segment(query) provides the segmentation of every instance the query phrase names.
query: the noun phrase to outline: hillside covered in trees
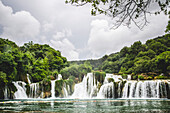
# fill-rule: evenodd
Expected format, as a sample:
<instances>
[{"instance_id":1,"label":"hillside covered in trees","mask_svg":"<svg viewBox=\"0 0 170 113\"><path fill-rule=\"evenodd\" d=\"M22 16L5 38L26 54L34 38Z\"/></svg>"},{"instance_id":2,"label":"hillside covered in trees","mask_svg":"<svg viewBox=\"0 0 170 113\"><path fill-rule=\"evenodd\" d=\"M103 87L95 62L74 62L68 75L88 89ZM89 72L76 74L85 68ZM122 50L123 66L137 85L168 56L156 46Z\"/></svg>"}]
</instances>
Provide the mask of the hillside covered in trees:
<instances>
[{"instance_id":1,"label":"hillside covered in trees","mask_svg":"<svg viewBox=\"0 0 170 113\"><path fill-rule=\"evenodd\" d=\"M145 44L143 44L139 41L135 42L129 47L124 47L119 51L121 52L114 53L110 55L106 55L103 57L97 60L91 60L77 61L73 61L72 60L71 65L79 64L79 65L84 63L85 62L89 62L91 65L93 70L97 71L98 70L103 71L107 73L124 74L124 75L128 74L137 75L141 74L150 75L153 77L157 75L163 74L167 77L170 76L170 34L165 34L167 35L162 36L152 39L147 40Z\"/></svg>"},{"instance_id":2,"label":"hillside covered in trees","mask_svg":"<svg viewBox=\"0 0 170 113\"><path fill-rule=\"evenodd\" d=\"M27 74L29 74L32 82L38 82L43 80L47 80L54 79L60 70L68 65L67 59L64 57L62 57L60 51L57 51L48 45L33 44L33 42L26 43L21 47L17 46L14 42L10 41L9 40L0 38L0 84L1 82L0 94L2 94L4 87L7 86L12 89L15 93L15 89L12 83L14 81L27 81Z\"/></svg>"}]
</instances>

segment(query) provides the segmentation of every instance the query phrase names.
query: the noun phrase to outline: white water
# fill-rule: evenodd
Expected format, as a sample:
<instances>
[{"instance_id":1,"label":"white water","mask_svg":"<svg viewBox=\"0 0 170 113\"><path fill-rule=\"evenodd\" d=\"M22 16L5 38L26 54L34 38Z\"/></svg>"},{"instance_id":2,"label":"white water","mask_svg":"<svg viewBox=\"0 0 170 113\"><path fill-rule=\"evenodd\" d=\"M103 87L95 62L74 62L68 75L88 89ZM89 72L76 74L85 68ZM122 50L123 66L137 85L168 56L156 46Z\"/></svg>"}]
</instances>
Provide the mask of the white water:
<instances>
[{"instance_id":1,"label":"white water","mask_svg":"<svg viewBox=\"0 0 170 113\"><path fill-rule=\"evenodd\" d=\"M33 83L31 84L30 85L30 91L29 98L38 98L39 96L40 87L39 89L39 83Z\"/></svg>"},{"instance_id":2,"label":"white water","mask_svg":"<svg viewBox=\"0 0 170 113\"><path fill-rule=\"evenodd\" d=\"M85 77L84 75L83 81L75 85L73 94L69 97L70 93L70 86L65 84L64 83L62 90L64 99L65 98L77 98L81 99L100 98L131 98L129 99L138 98L144 98L142 99L149 98L166 98L169 96L170 88L170 80L154 80L138 81L128 80L132 78L127 76L127 80L123 79L120 75L106 74L106 75L105 79L100 88L98 87L99 83L100 82L96 81L95 77L92 73L88 73ZM26 90L25 85L27 84L24 82L18 81L12 83L16 86L17 90L14 95L15 100L16 99L27 99ZM30 89L29 98L38 98L43 97L43 87L42 87L40 92L40 83L30 83L29 81L30 85ZM56 98L55 95L55 83L57 80L61 80L62 78L61 74L59 74L56 80L51 80L51 98ZM7 87L5 87L4 92L4 98L8 100L8 91ZM27 79L30 77L26 76L28 77ZM126 83L123 82L127 81L126 82Z\"/></svg>"},{"instance_id":3,"label":"white water","mask_svg":"<svg viewBox=\"0 0 170 113\"><path fill-rule=\"evenodd\" d=\"M127 75L127 80L131 80L131 75Z\"/></svg>"},{"instance_id":4,"label":"white water","mask_svg":"<svg viewBox=\"0 0 170 113\"><path fill-rule=\"evenodd\" d=\"M60 74L58 74L58 76L57 80L62 80L62 75Z\"/></svg>"},{"instance_id":5,"label":"white water","mask_svg":"<svg viewBox=\"0 0 170 113\"><path fill-rule=\"evenodd\" d=\"M112 98L110 97L114 98L114 84L115 83L112 82L102 85L100 89L98 95L97 93L97 98L101 98L99 99L103 98L101 99L106 98Z\"/></svg>"},{"instance_id":6,"label":"white water","mask_svg":"<svg viewBox=\"0 0 170 113\"><path fill-rule=\"evenodd\" d=\"M121 83L122 79L123 80L121 76L120 75L106 74L106 76L104 82L99 91L97 95L97 98L115 98L115 88L114 83L110 81L109 83L109 79L113 79L115 83L116 82L120 82L118 84L118 94L120 97L120 88L119 90Z\"/></svg>"},{"instance_id":7,"label":"white water","mask_svg":"<svg viewBox=\"0 0 170 113\"><path fill-rule=\"evenodd\" d=\"M123 80L122 76L120 75L107 74L106 73L105 81L104 79L104 84L105 84L109 83L108 79L111 78L115 81L113 82L117 82Z\"/></svg>"},{"instance_id":8,"label":"white water","mask_svg":"<svg viewBox=\"0 0 170 113\"><path fill-rule=\"evenodd\" d=\"M54 98L52 99L56 98L55 95L55 81L57 80L51 80L51 98Z\"/></svg>"},{"instance_id":9,"label":"white water","mask_svg":"<svg viewBox=\"0 0 170 113\"><path fill-rule=\"evenodd\" d=\"M72 96L70 97L72 98L76 98L83 99L92 98L95 93L95 92L97 89L96 81L94 75L92 73L88 73L87 76L84 76L83 81L80 83L76 84L74 88L74 92Z\"/></svg>"},{"instance_id":10,"label":"white water","mask_svg":"<svg viewBox=\"0 0 170 113\"><path fill-rule=\"evenodd\" d=\"M7 87L8 86L5 86L4 95L4 99L8 99L8 91L6 90L8 90Z\"/></svg>"},{"instance_id":11,"label":"white water","mask_svg":"<svg viewBox=\"0 0 170 113\"><path fill-rule=\"evenodd\" d=\"M31 84L31 82L29 78L29 74L27 74L28 85L29 84Z\"/></svg>"},{"instance_id":12,"label":"white water","mask_svg":"<svg viewBox=\"0 0 170 113\"><path fill-rule=\"evenodd\" d=\"M127 81L123 90L123 94L122 98L167 98L167 91L165 83L167 81L157 80L154 81L152 80L148 81L138 81L140 82L134 81Z\"/></svg>"},{"instance_id":13,"label":"white water","mask_svg":"<svg viewBox=\"0 0 170 113\"><path fill-rule=\"evenodd\" d=\"M64 98L67 98L69 96L68 93L68 92L65 86L63 87L64 93Z\"/></svg>"},{"instance_id":14,"label":"white water","mask_svg":"<svg viewBox=\"0 0 170 113\"><path fill-rule=\"evenodd\" d=\"M16 81L18 82L13 82L13 83L17 89L18 90L14 93L15 99L27 99L28 98L26 94L26 88L25 87L26 83L21 81Z\"/></svg>"}]
</instances>

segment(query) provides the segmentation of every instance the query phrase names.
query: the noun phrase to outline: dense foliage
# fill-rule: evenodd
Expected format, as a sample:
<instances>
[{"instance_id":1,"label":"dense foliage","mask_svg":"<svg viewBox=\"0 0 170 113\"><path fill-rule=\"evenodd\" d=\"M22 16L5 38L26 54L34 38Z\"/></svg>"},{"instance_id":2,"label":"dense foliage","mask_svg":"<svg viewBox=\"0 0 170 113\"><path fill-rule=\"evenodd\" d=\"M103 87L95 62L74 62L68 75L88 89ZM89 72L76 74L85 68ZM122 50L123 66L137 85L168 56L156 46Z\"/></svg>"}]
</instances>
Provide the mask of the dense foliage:
<instances>
[{"instance_id":1,"label":"dense foliage","mask_svg":"<svg viewBox=\"0 0 170 113\"><path fill-rule=\"evenodd\" d=\"M56 51L56 50L52 48L48 45L33 44L33 42L25 43L24 46L20 47L19 47L13 42L6 39L4 39L0 38L0 78L1 84L3 84L5 85L12 82L13 81L17 81L19 80L26 81L26 74L28 74L32 77L29 78L32 78L32 82L38 82L44 79L44 78L48 78L50 76L54 76L55 78L56 73L57 73L63 68L67 66L67 59L64 57L62 57L60 51Z\"/></svg>"},{"instance_id":2,"label":"dense foliage","mask_svg":"<svg viewBox=\"0 0 170 113\"><path fill-rule=\"evenodd\" d=\"M146 75L150 75L150 73L155 73L153 74L159 75L162 73L167 76L170 76L170 34L166 34L166 35L153 39L147 40L145 44L143 44L139 41L135 42L129 47L125 47L120 50L121 51L116 53L108 56L106 55L102 58L98 60L86 60L90 62L92 66L94 70L101 70L107 73L111 73L126 74L138 75L142 73L145 73ZM75 61L71 63L75 63L80 64L84 62L86 61L76 61ZM97 62L101 62L100 63L99 65L95 65L99 63Z\"/></svg>"},{"instance_id":3,"label":"dense foliage","mask_svg":"<svg viewBox=\"0 0 170 113\"><path fill-rule=\"evenodd\" d=\"M83 76L92 71L92 68L90 63L86 61L86 62L83 63L85 64L76 65L78 64L73 64L68 67L67 67L62 70L61 69L61 73L63 77L63 79L66 79L70 77L68 76L73 76L77 78L79 78L77 79L81 81L83 77Z\"/></svg>"}]
</instances>

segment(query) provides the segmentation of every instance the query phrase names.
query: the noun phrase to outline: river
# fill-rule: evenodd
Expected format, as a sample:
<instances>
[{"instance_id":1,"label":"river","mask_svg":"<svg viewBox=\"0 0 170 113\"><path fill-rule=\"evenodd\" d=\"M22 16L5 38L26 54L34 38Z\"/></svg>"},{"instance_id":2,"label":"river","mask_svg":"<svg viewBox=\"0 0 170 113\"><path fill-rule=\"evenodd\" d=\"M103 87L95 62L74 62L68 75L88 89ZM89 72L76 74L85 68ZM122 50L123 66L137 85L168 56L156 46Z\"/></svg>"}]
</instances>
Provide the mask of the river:
<instances>
[{"instance_id":1,"label":"river","mask_svg":"<svg viewBox=\"0 0 170 113\"><path fill-rule=\"evenodd\" d=\"M169 113L170 111L170 99L18 99L14 100L0 100L0 112L5 113L13 113L17 112L26 113L35 113L33 112L40 113L49 113L53 112L62 113L119 113L117 112L126 113L152 113Z\"/></svg>"}]
</instances>

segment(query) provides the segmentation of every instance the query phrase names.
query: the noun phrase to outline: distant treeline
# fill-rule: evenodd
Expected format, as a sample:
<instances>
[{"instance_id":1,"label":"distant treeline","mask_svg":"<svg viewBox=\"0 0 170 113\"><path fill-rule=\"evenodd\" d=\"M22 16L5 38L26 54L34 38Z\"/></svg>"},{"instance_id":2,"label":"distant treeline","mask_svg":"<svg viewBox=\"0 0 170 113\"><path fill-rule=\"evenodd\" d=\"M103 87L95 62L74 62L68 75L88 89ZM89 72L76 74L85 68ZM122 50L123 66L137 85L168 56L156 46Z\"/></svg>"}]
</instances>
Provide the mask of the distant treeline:
<instances>
[{"instance_id":1,"label":"distant treeline","mask_svg":"<svg viewBox=\"0 0 170 113\"><path fill-rule=\"evenodd\" d=\"M91 60L73 61L72 60L70 64L73 65L78 64L78 65L86 63L84 62L89 62L91 65L93 70L97 70L106 72L107 73L126 74L139 74L144 73L147 75L153 74L157 74L158 75L163 73L166 76L170 76L170 34L166 34L166 35L158 37L154 39L151 39L147 40L145 44L143 44L139 41L133 43L130 47L126 47L126 46L121 49L120 52L114 53L110 55L106 55L103 57L97 60Z\"/></svg>"}]
</instances>

